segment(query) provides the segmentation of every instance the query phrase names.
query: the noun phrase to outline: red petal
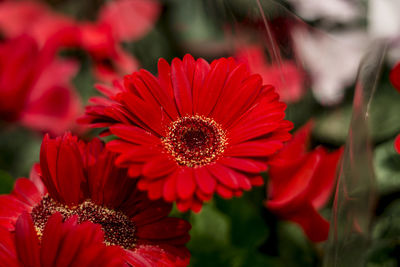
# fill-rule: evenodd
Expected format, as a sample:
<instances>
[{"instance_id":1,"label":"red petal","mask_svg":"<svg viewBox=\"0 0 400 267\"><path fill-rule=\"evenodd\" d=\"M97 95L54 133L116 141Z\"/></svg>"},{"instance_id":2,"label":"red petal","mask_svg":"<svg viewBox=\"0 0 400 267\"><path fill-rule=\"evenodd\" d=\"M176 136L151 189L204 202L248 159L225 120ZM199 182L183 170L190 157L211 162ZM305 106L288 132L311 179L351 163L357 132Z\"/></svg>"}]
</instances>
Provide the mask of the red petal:
<instances>
[{"instance_id":1,"label":"red petal","mask_svg":"<svg viewBox=\"0 0 400 267\"><path fill-rule=\"evenodd\" d=\"M400 154L400 135L398 135L395 140L394 145L395 148L398 154Z\"/></svg>"},{"instance_id":2,"label":"red petal","mask_svg":"<svg viewBox=\"0 0 400 267\"><path fill-rule=\"evenodd\" d=\"M222 198L229 199L233 197L233 191L230 189L222 185L217 185L216 190L216 191Z\"/></svg>"},{"instance_id":3,"label":"red petal","mask_svg":"<svg viewBox=\"0 0 400 267\"><path fill-rule=\"evenodd\" d=\"M196 113L198 111L198 107L200 103L200 94L203 87L203 85L205 78L208 74L210 71L210 66L204 59L200 58L196 61L195 71L192 90L193 94L193 109Z\"/></svg>"},{"instance_id":4,"label":"red petal","mask_svg":"<svg viewBox=\"0 0 400 267\"><path fill-rule=\"evenodd\" d=\"M202 191L206 194L210 194L210 195L214 192L216 184L214 177L212 177L210 173L207 169L207 167L202 167L194 169L194 176L196 180L197 184Z\"/></svg>"},{"instance_id":5,"label":"red petal","mask_svg":"<svg viewBox=\"0 0 400 267\"><path fill-rule=\"evenodd\" d=\"M189 210L192 206L193 202L193 199L183 200L178 199L176 202L177 209L181 212L185 212Z\"/></svg>"},{"instance_id":6,"label":"red petal","mask_svg":"<svg viewBox=\"0 0 400 267\"><path fill-rule=\"evenodd\" d=\"M158 62L158 76L160 85L168 94L171 98L171 100L174 96L174 90L172 86L171 75L171 69L168 63L165 59L161 58Z\"/></svg>"},{"instance_id":7,"label":"red petal","mask_svg":"<svg viewBox=\"0 0 400 267\"><path fill-rule=\"evenodd\" d=\"M143 170L142 172L144 176L151 178L155 178L165 176L169 174L174 171L177 167L176 163L170 160L166 157L166 156L162 155L158 157L155 157L149 161L144 165Z\"/></svg>"},{"instance_id":8,"label":"red petal","mask_svg":"<svg viewBox=\"0 0 400 267\"><path fill-rule=\"evenodd\" d=\"M269 185L271 192L271 205L277 206L282 206L286 205L291 201L300 201L300 200L310 185L313 176L317 168L321 161L321 155L314 153L308 157L306 162L294 173L288 178L284 179L279 176L279 170L273 170L273 172L270 172L270 181Z\"/></svg>"},{"instance_id":9,"label":"red petal","mask_svg":"<svg viewBox=\"0 0 400 267\"><path fill-rule=\"evenodd\" d=\"M271 155L276 152L283 147L283 145L281 141L268 141L264 142L260 141L255 141L251 142L248 142L234 145L230 147L226 150L225 155L235 157L265 157Z\"/></svg>"},{"instance_id":10,"label":"red petal","mask_svg":"<svg viewBox=\"0 0 400 267\"><path fill-rule=\"evenodd\" d=\"M60 213L56 213L48 219L45 229L43 233L41 247L41 259L43 266L53 266L55 263L58 256L58 251L60 244L62 241L63 233L61 225L62 221L62 217Z\"/></svg>"},{"instance_id":11,"label":"red petal","mask_svg":"<svg viewBox=\"0 0 400 267\"><path fill-rule=\"evenodd\" d=\"M19 178L15 183L14 190L12 191L12 195L16 196L18 199L24 202L29 205L34 206L39 202L41 201L42 197L42 195L31 181L25 178Z\"/></svg>"},{"instance_id":12,"label":"red petal","mask_svg":"<svg viewBox=\"0 0 400 267\"><path fill-rule=\"evenodd\" d=\"M160 12L160 5L157 1L147 0L137 0L133 1L129 0L119 0L117 1L107 2L101 9L99 13L99 22L110 26L113 33L118 41L132 41L138 39L148 32L153 26Z\"/></svg>"},{"instance_id":13,"label":"red petal","mask_svg":"<svg viewBox=\"0 0 400 267\"><path fill-rule=\"evenodd\" d=\"M150 133L138 127L122 124L117 124L110 127L110 131L117 136L123 139L130 141L131 143L138 144L150 144L159 143L159 139Z\"/></svg>"},{"instance_id":14,"label":"red petal","mask_svg":"<svg viewBox=\"0 0 400 267\"><path fill-rule=\"evenodd\" d=\"M266 164L257 162L250 159L237 158L231 157L224 157L218 162L228 167L233 168L237 170L249 173L259 174L261 172L266 170Z\"/></svg>"},{"instance_id":15,"label":"red petal","mask_svg":"<svg viewBox=\"0 0 400 267\"><path fill-rule=\"evenodd\" d=\"M178 172L177 179L177 193L179 198L183 199L187 199L191 198L196 188L196 184L193 176L193 172L191 168L182 168L180 172Z\"/></svg>"},{"instance_id":16,"label":"red petal","mask_svg":"<svg viewBox=\"0 0 400 267\"><path fill-rule=\"evenodd\" d=\"M163 189L165 181L164 179L160 179L158 180L157 180L149 182L148 187L147 185L148 196L150 200L155 200L160 199L163 195Z\"/></svg>"},{"instance_id":17,"label":"red petal","mask_svg":"<svg viewBox=\"0 0 400 267\"><path fill-rule=\"evenodd\" d=\"M143 80L150 89L151 87L151 92L156 100L157 100L165 111L169 116L171 120L175 120L178 116L178 112L173 99L168 93L159 83L155 77L152 74L145 70L141 70L140 72L141 76L142 74Z\"/></svg>"},{"instance_id":18,"label":"red petal","mask_svg":"<svg viewBox=\"0 0 400 267\"><path fill-rule=\"evenodd\" d=\"M221 114L229 114L229 116L224 117L220 123L228 127L244 114L250 107L254 105L255 100L259 95L261 91L261 85L262 81L260 76L256 75L251 75L253 76L248 77L242 85L239 92L232 98L230 102L225 104L223 110Z\"/></svg>"},{"instance_id":19,"label":"red petal","mask_svg":"<svg viewBox=\"0 0 400 267\"><path fill-rule=\"evenodd\" d=\"M316 151L323 151L323 157L313 177L309 187L306 194L312 202L313 206L318 209L322 207L329 199L334 188L334 184L336 176L336 172L338 165L340 159L343 153L343 148L331 153L327 153L321 148L317 148Z\"/></svg>"},{"instance_id":20,"label":"red petal","mask_svg":"<svg viewBox=\"0 0 400 267\"><path fill-rule=\"evenodd\" d=\"M177 186L176 186L178 174L177 174L179 170L177 170L168 177L164 185L163 194L164 199L169 202L176 200L177 196Z\"/></svg>"},{"instance_id":21,"label":"red petal","mask_svg":"<svg viewBox=\"0 0 400 267\"><path fill-rule=\"evenodd\" d=\"M399 61L391 71L389 77L391 82L395 88L399 91L400 91L400 63Z\"/></svg>"},{"instance_id":22,"label":"red petal","mask_svg":"<svg viewBox=\"0 0 400 267\"><path fill-rule=\"evenodd\" d=\"M65 136L62 143L60 144L57 162L55 167L57 172L56 176L58 181L59 187L62 193L62 197L66 204L78 204L80 200L81 196L81 183L85 180L85 176L83 172L84 168L79 149L76 143L71 143L65 139L70 137Z\"/></svg>"},{"instance_id":23,"label":"red petal","mask_svg":"<svg viewBox=\"0 0 400 267\"><path fill-rule=\"evenodd\" d=\"M208 167L208 169L211 173L216 179L218 181L224 185L225 186L234 189L238 189L239 187L239 183L233 171L230 169L222 165L217 163Z\"/></svg>"},{"instance_id":24,"label":"red petal","mask_svg":"<svg viewBox=\"0 0 400 267\"><path fill-rule=\"evenodd\" d=\"M39 240L36 233L31 217L28 213L23 213L19 218L16 223L15 236L16 245L18 256L21 262L26 266L40 266L40 261L39 254L40 256Z\"/></svg>"},{"instance_id":25,"label":"red petal","mask_svg":"<svg viewBox=\"0 0 400 267\"><path fill-rule=\"evenodd\" d=\"M195 62L194 58L190 54L186 54L183 59L183 65L185 72L187 76L187 80L189 81L190 88L193 88L193 84L195 72Z\"/></svg>"},{"instance_id":26,"label":"red petal","mask_svg":"<svg viewBox=\"0 0 400 267\"><path fill-rule=\"evenodd\" d=\"M155 240L160 239L167 239L176 237L181 236L185 234L190 230L191 226L189 223L182 219L168 217L155 223L142 226L138 228L136 234L138 238L145 239Z\"/></svg>"},{"instance_id":27,"label":"red petal","mask_svg":"<svg viewBox=\"0 0 400 267\"><path fill-rule=\"evenodd\" d=\"M201 89L200 89L197 101L198 102L196 111L207 116L212 110L216 104L219 97L222 91L228 72L226 59L221 58L218 62L214 68L212 68L205 80Z\"/></svg>"},{"instance_id":28,"label":"red petal","mask_svg":"<svg viewBox=\"0 0 400 267\"><path fill-rule=\"evenodd\" d=\"M170 212L172 208L172 206L170 203L166 203L161 200L159 201L151 202L151 205L146 206L146 208L130 218L132 219L130 220L134 221L136 226L140 227L147 224L156 222L163 218L167 217Z\"/></svg>"},{"instance_id":29,"label":"red petal","mask_svg":"<svg viewBox=\"0 0 400 267\"><path fill-rule=\"evenodd\" d=\"M1 228L0 229L0 237L1 235L0 244L0 261L2 265L2 266L13 267L20 267L21 265L18 259L14 241L14 237L11 232L5 229Z\"/></svg>"},{"instance_id":30,"label":"red petal","mask_svg":"<svg viewBox=\"0 0 400 267\"><path fill-rule=\"evenodd\" d=\"M181 116L184 116L188 114L192 114L192 100L191 89L190 84L184 71L182 62L178 58L174 58L171 65L171 78L174 90L175 100Z\"/></svg>"}]
</instances>

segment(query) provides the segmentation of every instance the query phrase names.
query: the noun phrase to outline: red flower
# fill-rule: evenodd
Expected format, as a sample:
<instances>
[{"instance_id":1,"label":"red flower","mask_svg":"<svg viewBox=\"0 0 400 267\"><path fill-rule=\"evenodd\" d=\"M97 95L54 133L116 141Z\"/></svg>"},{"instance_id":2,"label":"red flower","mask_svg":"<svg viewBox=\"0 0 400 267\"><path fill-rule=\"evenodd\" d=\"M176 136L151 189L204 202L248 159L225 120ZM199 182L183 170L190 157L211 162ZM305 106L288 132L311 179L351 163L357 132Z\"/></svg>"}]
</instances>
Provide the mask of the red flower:
<instances>
[{"instance_id":1,"label":"red flower","mask_svg":"<svg viewBox=\"0 0 400 267\"><path fill-rule=\"evenodd\" d=\"M268 196L266 203L266 207L283 219L292 221L300 225L310 239L315 242L323 241L327 239L329 230L329 222L322 217L317 211L320 208L328 201L334 187L335 175L337 165L343 151L342 148L329 154L323 147L318 147L311 152L307 152L307 145L310 138L312 123L309 123L297 131L293 138L276 156L272 162L269 171Z\"/></svg>"},{"instance_id":2,"label":"red flower","mask_svg":"<svg viewBox=\"0 0 400 267\"><path fill-rule=\"evenodd\" d=\"M55 139L44 138L41 149L40 164L33 168L30 180L23 178L17 180L14 190L10 195L4 195L0 197L0 226L12 231L16 220L21 213L26 212L30 213L39 235L43 232L49 217L56 212L60 212L64 219L77 215L78 222L89 221L101 225L105 235L106 244L116 245L125 249L124 260L134 266L186 266L189 262L190 255L185 246L189 239L188 231L191 225L182 219L167 217L171 209L171 205L162 201L151 201L146 198L146 194L136 189L137 180L127 178L126 169L120 169L114 166L115 154L104 149L104 145L100 140L96 139L86 144L67 133L62 137Z\"/></svg>"},{"instance_id":3,"label":"red flower","mask_svg":"<svg viewBox=\"0 0 400 267\"><path fill-rule=\"evenodd\" d=\"M400 154L400 135L398 135L395 140L394 145L395 149L398 154Z\"/></svg>"},{"instance_id":4,"label":"red flower","mask_svg":"<svg viewBox=\"0 0 400 267\"><path fill-rule=\"evenodd\" d=\"M46 266L123 266L123 250L116 246L106 246L103 242L105 238L100 226L89 222L77 224L77 217L73 217L62 223L62 217L58 212L50 217L39 240L31 216L27 213L23 213L16 221L15 234L0 228L0 261L3 266L13 267L28 266L36 266L34 267Z\"/></svg>"},{"instance_id":5,"label":"red flower","mask_svg":"<svg viewBox=\"0 0 400 267\"><path fill-rule=\"evenodd\" d=\"M64 131L70 128L74 125L80 109L80 102L78 97L70 84L70 79L75 73L77 69L75 62L67 61L62 61L54 58L51 47L46 47L39 50L34 40L27 36L22 36L0 44L0 119L11 122L17 121L26 126L41 131L50 131L56 134Z\"/></svg>"},{"instance_id":6,"label":"red flower","mask_svg":"<svg viewBox=\"0 0 400 267\"><path fill-rule=\"evenodd\" d=\"M155 0L114 0L106 3L100 10L99 15L98 23L108 25L112 28L112 31L116 39L120 41L129 41L136 40L143 36L152 29L160 13L160 4Z\"/></svg>"},{"instance_id":7,"label":"red flower","mask_svg":"<svg viewBox=\"0 0 400 267\"><path fill-rule=\"evenodd\" d=\"M260 75L250 75L245 66L232 59L221 58L209 64L203 59L194 60L192 56L186 55L182 61L176 57L170 66L163 58L158 62L158 79L145 70L125 76L123 83L115 82L114 88L98 87L109 98L92 98L93 106L87 107L86 116L81 122L91 123L93 127L109 127L108 131L120 138L107 144L108 148L120 154L116 161L117 165L130 168L128 174L134 178L140 175L138 185L139 189L148 191L148 196L152 199L158 199L162 197L169 202L176 201L179 211L193 210L200 211L203 201L211 199L214 191L225 198L239 196L254 185L263 185L263 180L259 173L266 169L266 159L280 149L291 136L288 132L292 127L292 123L284 120L285 104L278 101L279 97L272 86L263 86Z\"/></svg>"},{"instance_id":8,"label":"red flower","mask_svg":"<svg viewBox=\"0 0 400 267\"><path fill-rule=\"evenodd\" d=\"M255 45L242 48L237 52L236 57L239 61L247 63L251 72L261 74L264 83L273 85L277 90L282 100L286 102L295 102L301 99L305 92L304 84L305 74L293 61L287 60L282 61L279 65L271 64L267 63L265 55L261 47Z\"/></svg>"},{"instance_id":9,"label":"red flower","mask_svg":"<svg viewBox=\"0 0 400 267\"><path fill-rule=\"evenodd\" d=\"M64 47L77 47L86 50L92 58L97 78L109 81L121 74L125 74L137 67L137 63L135 59L123 50L119 43L122 41L128 41L140 38L150 30L158 17L160 6L156 1L150 0L115 0L104 5L100 11L98 22L78 22L68 16L54 12L44 5L37 2L23 1L9 1L0 3L0 29L5 36L9 38L23 34L27 34L34 37L41 47L48 42L53 43L53 46Z\"/></svg>"},{"instance_id":10,"label":"red flower","mask_svg":"<svg viewBox=\"0 0 400 267\"><path fill-rule=\"evenodd\" d=\"M400 63L399 61L391 71L390 73L390 77L389 77L391 82L395 88L399 91L400 91Z\"/></svg>"}]
</instances>

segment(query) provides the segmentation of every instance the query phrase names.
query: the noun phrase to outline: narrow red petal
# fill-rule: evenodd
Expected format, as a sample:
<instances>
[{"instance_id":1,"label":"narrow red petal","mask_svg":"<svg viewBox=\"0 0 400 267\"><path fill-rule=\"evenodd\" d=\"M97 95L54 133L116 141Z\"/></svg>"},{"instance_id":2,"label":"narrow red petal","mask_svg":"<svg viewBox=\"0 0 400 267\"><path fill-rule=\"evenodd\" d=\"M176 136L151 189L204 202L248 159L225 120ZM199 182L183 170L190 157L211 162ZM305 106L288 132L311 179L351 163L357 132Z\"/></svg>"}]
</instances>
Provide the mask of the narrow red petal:
<instances>
[{"instance_id":1,"label":"narrow red petal","mask_svg":"<svg viewBox=\"0 0 400 267\"><path fill-rule=\"evenodd\" d=\"M222 165L217 163L208 167L208 169L215 178L215 179L221 183L225 186L232 189L237 189L239 188L239 184L238 180L235 176L234 172L230 169Z\"/></svg>"},{"instance_id":2,"label":"narrow red petal","mask_svg":"<svg viewBox=\"0 0 400 267\"><path fill-rule=\"evenodd\" d=\"M145 164L142 171L143 175L149 178L155 178L165 176L169 174L174 171L177 167L176 163L172 161L164 155L161 155L161 156L153 158Z\"/></svg>"},{"instance_id":3,"label":"narrow red petal","mask_svg":"<svg viewBox=\"0 0 400 267\"><path fill-rule=\"evenodd\" d=\"M173 85L175 100L181 116L186 116L184 115L192 114L192 97L190 84L184 71L182 62L176 58L172 61L171 68L171 77Z\"/></svg>"},{"instance_id":4,"label":"narrow red petal","mask_svg":"<svg viewBox=\"0 0 400 267\"><path fill-rule=\"evenodd\" d=\"M194 176L198 186L205 194L211 194L214 192L216 184L215 178L213 177L207 169L207 167L202 167L194 169Z\"/></svg>"},{"instance_id":5,"label":"narrow red petal","mask_svg":"<svg viewBox=\"0 0 400 267\"><path fill-rule=\"evenodd\" d=\"M21 262L26 266L40 266L40 259L39 257L40 253L39 240L36 233L30 214L24 212L19 218L16 223L15 236L16 245L18 256Z\"/></svg>"},{"instance_id":6,"label":"narrow red petal","mask_svg":"<svg viewBox=\"0 0 400 267\"><path fill-rule=\"evenodd\" d=\"M177 193L179 198L183 199L187 199L191 198L196 188L196 185L195 180L193 176L193 172L191 168L183 168L179 173L178 171L177 180Z\"/></svg>"}]
</instances>

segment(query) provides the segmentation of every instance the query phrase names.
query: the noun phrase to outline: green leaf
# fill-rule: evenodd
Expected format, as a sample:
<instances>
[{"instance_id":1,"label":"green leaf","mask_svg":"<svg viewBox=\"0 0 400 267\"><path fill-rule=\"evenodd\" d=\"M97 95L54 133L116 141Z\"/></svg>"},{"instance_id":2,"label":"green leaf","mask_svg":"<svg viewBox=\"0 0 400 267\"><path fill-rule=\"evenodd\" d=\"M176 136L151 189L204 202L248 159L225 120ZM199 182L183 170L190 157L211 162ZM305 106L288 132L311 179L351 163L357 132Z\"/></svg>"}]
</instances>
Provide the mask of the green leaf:
<instances>
[{"instance_id":1,"label":"green leaf","mask_svg":"<svg viewBox=\"0 0 400 267\"><path fill-rule=\"evenodd\" d=\"M368 254L368 260L367 267L384 266L397 266L398 254L400 250L400 200L396 200L387 206L384 211L376 220L373 227L373 239L371 244L371 248Z\"/></svg>"},{"instance_id":2,"label":"green leaf","mask_svg":"<svg viewBox=\"0 0 400 267\"><path fill-rule=\"evenodd\" d=\"M381 194L387 194L396 191L400 191L400 155L396 153L393 144L393 140L392 140L379 146L375 149L374 161L374 165L377 177L378 189Z\"/></svg>"},{"instance_id":3,"label":"green leaf","mask_svg":"<svg viewBox=\"0 0 400 267\"><path fill-rule=\"evenodd\" d=\"M192 239L192 243L201 243L208 244L200 249L208 251L216 247L214 246L227 246L230 242L230 220L227 216L216 209L214 205L211 203L209 204L203 205L201 212L197 214L193 214L191 217L192 230L191 233Z\"/></svg>"},{"instance_id":4,"label":"green leaf","mask_svg":"<svg viewBox=\"0 0 400 267\"><path fill-rule=\"evenodd\" d=\"M369 129L372 139L375 143L381 142L393 137L396 133L400 132L400 94L390 85L388 75L386 72L382 79L384 82L378 85L376 93L371 103L369 114ZM315 136L319 139L327 142L340 145L345 142L348 132L351 116L351 103L347 103L339 108L322 114L317 119L314 131Z\"/></svg>"},{"instance_id":5,"label":"green leaf","mask_svg":"<svg viewBox=\"0 0 400 267\"><path fill-rule=\"evenodd\" d=\"M2 170L0 170L0 194L6 194L10 193L13 187L14 181L14 179L6 172Z\"/></svg>"},{"instance_id":6,"label":"green leaf","mask_svg":"<svg viewBox=\"0 0 400 267\"><path fill-rule=\"evenodd\" d=\"M200 213L191 215L190 221L192 226L192 229L190 233L191 237L188 247L192 255L191 266L229 266L230 258L225 251L228 248L232 248L228 251L232 251L233 248L230 247L230 221L228 217L216 209L213 203L204 204Z\"/></svg>"},{"instance_id":7,"label":"green leaf","mask_svg":"<svg viewBox=\"0 0 400 267\"><path fill-rule=\"evenodd\" d=\"M262 217L264 194L264 187L260 187L256 188L253 188L251 192L246 192L243 197L227 200L219 198L216 198L216 202L217 206L223 213L228 215L231 220L231 231L232 243L236 246L256 249L268 237L268 227Z\"/></svg>"}]
</instances>

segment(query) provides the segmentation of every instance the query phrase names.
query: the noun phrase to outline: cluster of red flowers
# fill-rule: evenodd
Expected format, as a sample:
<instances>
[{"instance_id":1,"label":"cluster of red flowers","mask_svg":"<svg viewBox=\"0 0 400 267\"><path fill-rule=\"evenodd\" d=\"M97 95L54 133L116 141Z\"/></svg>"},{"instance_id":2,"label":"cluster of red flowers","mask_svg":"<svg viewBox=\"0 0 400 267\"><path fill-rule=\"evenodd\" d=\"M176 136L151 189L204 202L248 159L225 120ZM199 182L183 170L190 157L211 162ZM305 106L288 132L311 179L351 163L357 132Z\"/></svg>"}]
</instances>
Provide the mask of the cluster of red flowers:
<instances>
[{"instance_id":1,"label":"cluster of red flowers","mask_svg":"<svg viewBox=\"0 0 400 267\"><path fill-rule=\"evenodd\" d=\"M52 48L46 47L40 49L32 38L26 35L23 35L10 40L5 43L0 43L0 119L10 122L19 121L21 124L39 131L49 131L55 134L59 134L72 127L80 111L80 100L70 84L70 79L75 73L77 69L76 63L72 61L60 60L54 58Z\"/></svg>"},{"instance_id":2,"label":"cluster of red flowers","mask_svg":"<svg viewBox=\"0 0 400 267\"><path fill-rule=\"evenodd\" d=\"M54 138L44 137L40 153L40 163L33 166L30 177L17 179L13 192L0 196L0 266L185 266L189 264L190 254L185 246L189 239L190 224L182 219L169 217L173 202L182 213L189 210L200 212L202 205L216 194L227 200L264 183L261 173L266 171L269 177L266 207L280 218L298 223L313 242L326 241L330 224L316 211L327 202L334 187L335 172L342 150L329 153L322 146L306 152L311 133L311 122L303 127L292 137L289 132L294 125L285 119L286 104L280 101L280 94L284 101L297 101L303 94L304 74L289 60L280 69L268 65L259 46L238 52L236 58L220 58L210 62L187 55L182 59L174 58L171 64L160 58L156 76L145 70L140 70L113 81L112 85L100 85L96 88L105 96L92 98L80 123L95 128L103 128L103 135L114 135L115 139L105 144L98 138L85 142L64 131L71 128L79 114L80 102L69 81L78 69L75 61L57 59L56 54L61 47L78 47L88 51L93 60L95 72L100 79L107 81L136 68L135 60L123 51L120 42L135 39L144 34L157 18L160 7L154 0L115 0L107 3L100 11L96 22L79 22L51 10L37 2L7 1L0 3L0 30L7 39L0 46L0 119L10 122L18 121L26 126L61 136ZM280 77L282 68L286 71L286 81Z\"/></svg>"},{"instance_id":3,"label":"cluster of red flowers","mask_svg":"<svg viewBox=\"0 0 400 267\"><path fill-rule=\"evenodd\" d=\"M98 80L111 81L119 76L130 72L138 67L137 60L128 53L124 51L120 43L124 41L137 40L150 30L159 15L160 7L158 2L151 0L113 0L102 7L95 22L83 21L77 21L73 18L56 12L37 1L5 1L0 3L0 34L6 38L0 45L0 120L7 121L18 121L23 125L36 130L58 134L72 128L81 110L80 100L70 83L78 68L77 62L55 59L57 53L60 49L69 48L78 48L87 52L92 57L94 73Z\"/></svg>"},{"instance_id":4,"label":"cluster of red flowers","mask_svg":"<svg viewBox=\"0 0 400 267\"><path fill-rule=\"evenodd\" d=\"M231 58L221 58L210 63L186 54L183 60L175 58L170 66L163 58L158 62L158 78L143 69L125 77L122 81L115 81L112 87L102 86L97 87L106 97L94 97L81 121L95 127L105 127L103 134L114 134L117 138L104 145L98 138L86 143L69 134L54 139L44 136L40 155L40 164L35 165L29 178L18 179L12 194L1 196L0 227L8 231L0 249L0 258L17 266L29 262L57 265L61 258L69 264L80 262L81 253L86 253L95 261L117 264L127 263L134 266L187 266L190 255L184 245L189 239L190 226L185 220L168 217L171 207L170 202L176 202L179 211L200 211L203 202L211 199L214 193L226 198L241 195L244 191L263 184L260 173L270 167L267 207L282 218L299 223L312 241L324 241L327 237L329 224L315 211L326 202L333 188L336 166L342 151L327 153L322 147L306 153L306 145L310 136L311 124L300 130L288 144L292 123L284 119L285 104L281 102L273 86L263 84L261 75L251 73L246 65ZM75 251L83 241L88 244L83 251Z\"/></svg>"}]
</instances>

